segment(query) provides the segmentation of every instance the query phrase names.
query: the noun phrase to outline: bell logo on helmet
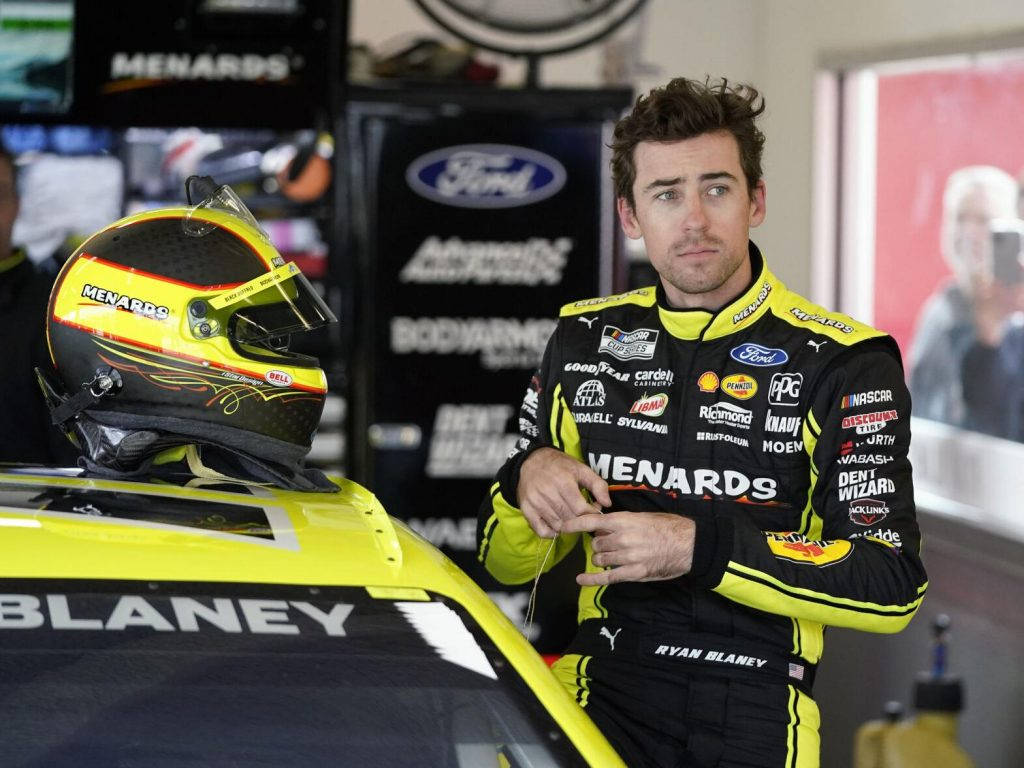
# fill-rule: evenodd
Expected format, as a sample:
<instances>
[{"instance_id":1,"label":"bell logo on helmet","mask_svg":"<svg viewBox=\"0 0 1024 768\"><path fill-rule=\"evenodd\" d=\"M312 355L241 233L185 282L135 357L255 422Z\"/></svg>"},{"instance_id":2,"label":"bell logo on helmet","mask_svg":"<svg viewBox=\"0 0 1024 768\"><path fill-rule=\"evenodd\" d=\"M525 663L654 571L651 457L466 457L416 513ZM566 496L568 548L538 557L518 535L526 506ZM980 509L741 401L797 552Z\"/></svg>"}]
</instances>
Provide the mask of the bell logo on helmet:
<instances>
[{"instance_id":1,"label":"bell logo on helmet","mask_svg":"<svg viewBox=\"0 0 1024 768\"><path fill-rule=\"evenodd\" d=\"M293 381L293 377L286 372L274 369L266 372L264 377L267 382L275 386L282 387L287 387L291 385Z\"/></svg>"}]
</instances>

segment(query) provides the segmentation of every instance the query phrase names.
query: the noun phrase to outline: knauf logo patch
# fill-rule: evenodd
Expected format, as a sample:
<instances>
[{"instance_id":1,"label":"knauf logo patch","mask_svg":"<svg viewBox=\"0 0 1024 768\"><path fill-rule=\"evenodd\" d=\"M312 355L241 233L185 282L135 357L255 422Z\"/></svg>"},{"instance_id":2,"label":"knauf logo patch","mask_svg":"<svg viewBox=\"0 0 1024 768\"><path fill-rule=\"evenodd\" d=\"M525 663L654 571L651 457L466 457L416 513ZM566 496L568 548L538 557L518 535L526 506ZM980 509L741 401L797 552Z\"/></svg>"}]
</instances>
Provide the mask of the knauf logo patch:
<instances>
[{"instance_id":1,"label":"knauf logo patch","mask_svg":"<svg viewBox=\"0 0 1024 768\"><path fill-rule=\"evenodd\" d=\"M406 181L414 192L435 202L456 207L485 209L518 207L538 202L556 194L565 184L566 172L559 160L538 151L518 146L491 144L471 144L449 147L422 155L411 163L406 172Z\"/></svg>"}]
</instances>

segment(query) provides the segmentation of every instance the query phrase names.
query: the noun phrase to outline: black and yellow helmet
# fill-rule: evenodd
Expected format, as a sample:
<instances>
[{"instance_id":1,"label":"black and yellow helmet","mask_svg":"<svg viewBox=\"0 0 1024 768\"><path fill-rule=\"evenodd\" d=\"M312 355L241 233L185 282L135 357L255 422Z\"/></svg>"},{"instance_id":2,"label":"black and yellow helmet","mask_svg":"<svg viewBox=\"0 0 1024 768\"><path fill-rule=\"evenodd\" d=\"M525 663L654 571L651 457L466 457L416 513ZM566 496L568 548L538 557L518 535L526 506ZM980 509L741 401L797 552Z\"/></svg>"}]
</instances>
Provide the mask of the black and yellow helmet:
<instances>
[{"instance_id":1,"label":"black and yellow helmet","mask_svg":"<svg viewBox=\"0 0 1024 768\"><path fill-rule=\"evenodd\" d=\"M116 444L140 429L156 436L131 449L121 445L118 462L132 461L132 451L147 453L192 440L220 445L288 465L307 454L320 418L328 386L317 359L287 351L289 337L337 320L295 264L285 262L249 211L229 187L207 187L211 193L196 206L148 211L119 220L86 240L68 260L55 281L48 304L47 339L56 381L49 382L54 421L83 438L77 422L86 421L106 426Z\"/></svg>"}]
</instances>

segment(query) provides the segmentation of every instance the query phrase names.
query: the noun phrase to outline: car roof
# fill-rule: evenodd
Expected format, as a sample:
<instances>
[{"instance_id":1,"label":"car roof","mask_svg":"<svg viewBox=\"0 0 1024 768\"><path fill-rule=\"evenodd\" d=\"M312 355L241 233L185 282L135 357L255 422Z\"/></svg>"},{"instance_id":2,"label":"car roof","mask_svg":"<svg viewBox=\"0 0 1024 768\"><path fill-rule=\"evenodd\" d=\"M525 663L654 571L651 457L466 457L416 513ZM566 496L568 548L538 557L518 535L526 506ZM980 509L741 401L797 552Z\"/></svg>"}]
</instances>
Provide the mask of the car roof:
<instances>
[{"instance_id":1,"label":"car roof","mask_svg":"<svg viewBox=\"0 0 1024 768\"><path fill-rule=\"evenodd\" d=\"M210 582L365 587L375 598L426 599L423 590L446 596L461 604L508 658L592 765L621 765L615 753L521 635L479 587L435 547L398 520L390 517L372 493L348 479L332 478L340 489L334 493L296 492L236 482L182 478L180 482L134 482L85 476L78 470L51 470L0 465L0 528L3 532L0 579L77 579Z\"/></svg>"}]
</instances>

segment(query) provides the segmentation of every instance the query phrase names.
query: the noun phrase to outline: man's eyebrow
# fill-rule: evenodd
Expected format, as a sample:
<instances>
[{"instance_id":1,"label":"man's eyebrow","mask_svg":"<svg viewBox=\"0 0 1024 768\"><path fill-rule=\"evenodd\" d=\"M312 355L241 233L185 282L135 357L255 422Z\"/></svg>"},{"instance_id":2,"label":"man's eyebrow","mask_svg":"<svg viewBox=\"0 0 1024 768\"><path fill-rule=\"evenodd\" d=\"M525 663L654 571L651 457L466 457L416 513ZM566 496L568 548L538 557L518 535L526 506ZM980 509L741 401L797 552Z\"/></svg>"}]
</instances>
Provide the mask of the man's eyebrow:
<instances>
[{"instance_id":1,"label":"man's eyebrow","mask_svg":"<svg viewBox=\"0 0 1024 768\"><path fill-rule=\"evenodd\" d=\"M662 179L655 179L643 188L644 193L658 188L674 186L684 181L686 177L678 176L678 177ZM725 171L716 171L702 174L697 178L701 182L719 179L729 179L733 181L739 181L732 173Z\"/></svg>"}]
</instances>

